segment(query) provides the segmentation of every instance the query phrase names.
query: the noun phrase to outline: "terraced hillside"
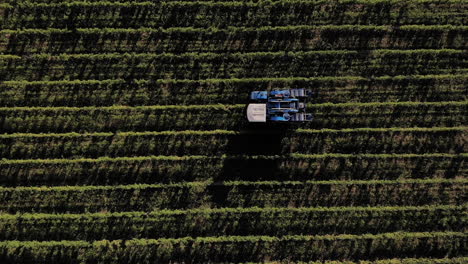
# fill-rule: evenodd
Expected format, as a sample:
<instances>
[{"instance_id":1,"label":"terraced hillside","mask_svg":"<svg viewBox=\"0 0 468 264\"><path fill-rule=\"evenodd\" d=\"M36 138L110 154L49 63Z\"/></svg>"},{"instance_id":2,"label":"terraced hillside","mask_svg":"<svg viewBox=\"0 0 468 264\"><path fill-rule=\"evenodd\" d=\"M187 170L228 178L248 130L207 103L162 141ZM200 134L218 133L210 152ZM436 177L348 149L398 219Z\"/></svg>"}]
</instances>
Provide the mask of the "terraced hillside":
<instances>
[{"instance_id":1,"label":"terraced hillside","mask_svg":"<svg viewBox=\"0 0 468 264\"><path fill-rule=\"evenodd\" d=\"M468 177L468 2L464 0L208 0L200 1L156 0L2 0L0 10L0 263L251 263L279 262L407 264L412 263L468 263ZM316 119L287 130L277 129L255 133L246 122L244 111L251 90L298 87L312 88L314 95L308 106Z\"/></svg>"}]
</instances>

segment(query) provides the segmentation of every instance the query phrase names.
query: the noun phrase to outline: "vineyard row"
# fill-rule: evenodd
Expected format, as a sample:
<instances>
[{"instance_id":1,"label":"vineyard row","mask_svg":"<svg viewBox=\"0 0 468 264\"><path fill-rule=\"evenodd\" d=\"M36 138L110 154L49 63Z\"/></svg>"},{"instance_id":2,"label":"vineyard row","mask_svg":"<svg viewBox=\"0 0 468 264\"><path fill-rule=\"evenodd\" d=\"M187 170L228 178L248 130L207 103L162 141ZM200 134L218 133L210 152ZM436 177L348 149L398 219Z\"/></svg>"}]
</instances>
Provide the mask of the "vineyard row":
<instances>
[{"instance_id":1,"label":"vineyard row","mask_svg":"<svg viewBox=\"0 0 468 264\"><path fill-rule=\"evenodd\" d=\"M30 133L96 132L123 131L154 131L177 130L212 130L217 129L232 130L244 127L248 124L245 117L245 105L221 105L187 105L144 106L132 107L122 106L100 107L28 107L0 108L0 130L6 133L15 133L19 132ZM413 126L422 127L439 127L460 126L468 123L468 101L460 101L456 102L398 102L378 103L308 104L308 111L314 114L314 122L303 124L299 127L316 129L325 128L381 127L398 127Z\"/></svg>"},{"instance_id":2,"label":"vineyard row","mask_svg":"<svg viewBox=\"0 0 468 264\"><path fill-rule=\"evenodd\" d=\"M276 260L281 261L340 260L356 259L371 260L379 258L415 258L419 257L446 258L463 255L467 239L467 234L455 232L436 232L414 233L397 232L374 235L367 234L363 235L287 236L281 237L259 236L234 236L164 239L103 240L91 242L81 241L49 241L45 242L29 241L25 242L11 241L0 242L0 258L10 263L17 263L27 258L37 263L130 263L154 263L185 262L206 263L214 261L219 262L236 262Z\"/></svg>"},{"instance_id":3,"label":"vineyard row","mask_svg":"<svg viewBox=\"0 0 468 264\"><path fill-rule=\"evenodd\" d=\"M220 157L198 156L159 156L82 159L22 160L0 160L0 182L1 186L86 185L111 185L143 183L171 183L197 181L249 180L253 178L261 181L268 180L364 180L435 178L468 178L468 154L357 154L337 154L303 155L294 154L285 156L224 156Z\"/></svg>"},{"instance_id":4,"label":"vineyard row","mask_svg":"<svg viewBox=\"0 0 468 264\"><path fill-rule=\"evenodd\" d=\"M180 209L201 208L276 207L313 207L322 206L329 207L352 206L412 206L435 205L461 205L466 203L467 197L466 189L468 184L467 179L426 179L391 181L387 180L377 181L333 181L283 182L279 181L247 182L242 181L217 183L209 182L198 182L171 184L104 186L69 186L47 187L0 187L0 211L15 213L25 212L46 213L60 213L69 212L73 213L96 212L142 211L149 212L161 209Z\"/></svg>"},{"instance_id":5,"label":"vineyard row","mask_svg":"<svg viewBox=\"0 0 468 264\"><path fill-rule=\"evenodd\" d=\"M0 10L4 17L0 22L0 28L76 28L115 27L119 28L162 27L185 27L189 26L198 27L261 26L306 25L348 24L371 25L403 25L407 24L440 25L450 24L455 25L463 25L466 20L465 11L467 7L466 1L461 0L440 2L436 0L424 1L319 1L296 0L294 1L234 1L222 2L214 1L148 2L111 2L107 1L91 2L78 1L63 3L42 3L23 1L0 6Z\"/></svg>"},{"instance_id":6,"label":"vineyard row","mask_svg":"<svg viewBox=\"0 0 468 264\"><path fill-rule=\"evenodd\" d=\"M336 0L333 2L340 3L348 3L377 4L393 3L394 4L409 4L403 0L340 0ZM27 4L42 3L49 4L58 3L62 4L66 3L81 2L74 0L5 0L5 3L10 3L13 5L16 3ZM146 4L151 3L164 3L169 4L173 2L192 2L185 0L117 0L112 3L124 3L130 2L135 3L142 3ZM242 1L236 0L197 0L196 2L206 2L210 3L221 2L231 2L235 4L243 3ZM294 0L288 2L310 2L319 4L320 3L329 3L325 0ZM436 3L441 3L433 0L415 0L411 3L423 4ZM99 3L104 4L109 1L95 0L86 0L83 2L92 3ZM445 3L453 4L456 3L464 3L464 0L446 0ZM251 4L264 1L265 0L253 0L246 3ZM274 0L277 2L284 2L284 0Z\"/></svg>"},{"instance_id":7,"label":"vineyard row","mask_svg":"<svg viewBox=\"0 0 468 264\"><path fill-rule=\"evenodd\" d=\"M460 257L456 258L443 258L439 259L435 258L404 258L382 259L370 261L366 260L352 261L348 260L340 261L333 260L315 261L299 262L305 264L464 264L468 261L468 257ZM274 264L280 264L283 262L272 261L274 262L261 262L261 263ZM252 264L261 264L258 262L249 262Z\"/></svg>"},{"instance_id":8,"label":"vineyard row","mask_svg":"<svg viewBox=\"0 0 468 264\"><path fill-rule=\"evenodd\" d=\"M27 134L21 133L0 135L0 156L7 159L69 158L79 158L83 157L94 158L102 156L115 157L126 156L169 155L181 156L190 155L255 154L277 155L291 153L313 154L320 153L373 153L377 154L406 153L468 153L468 147L465 143L468 131L467 127L434 127L432 128L364 128L335 130L331 129L314 130L306 129L299 129L295 132L268 136L262 135L242 135L234 131L217 130L211 131L180 131L99 133Z\"/></svg>"},{"instance_id":9,"label":"vineyard row","mask_svg":"<svg viewBox=\"0 0 468 264\"><path fill-rule=\"evenodd\" d=\"M40 3L47 4L59 3L62 4L66 3L81 2L74 0L5 0L5 3L11 3L13 6L15 3L28 4L36 4ZM392 3L395 4L409 4L403 0L340 0L336 0L335 3L349 3L376 4ZM164 3L169 4L175 2L192 2L185 0L117 0L112 3L124 3L131 2L136 4L139 3L147 4L150 3ZM221 2L231 2L235 4L243 3L242 1L236 0L197 0L196 2L206 2L210 3ZM329 3L325 0L294 0L288 2L310 2L319 4L320 3ZM436 3L440 3L433 0L415 0L411 3L423 4ZM98 0L86 0L83 2L92 3L99 3L103 4L108 3L108 1ZM456 3L464 3L464 0L446 0L445 3L453 4ZM265 0L253 0L246 3L250 4L254 4ZM277 2L284 2L284 0L274 0Z\"/></svg>"},{"instance_id":10,"label":"vineyard row","mask_svg":"<svg viewBox=\"0 0 468 264\"><path fill-rule=\"evenodd\" d=\"M463 231L468 222L467 213L467 206L459 206L392 207L356 207L334 208L233 208L178 210L166 210L148 213L142 212L70 214L30 214L12 215L6 214L0 215L0 240L36 240L40 241L51 240L84 240L89 241L106 239L111 240L120 239L125 237L140 238L166 238L224 236L255 236L264 235L273 236L296 235L363 234L372 234L403 231L409 232L446 231Z\"/></svg>"},{"instance_id":11,"label":"vineyard row","mask_svg":"<svg viewBox=\"0 0 468 264\"><path fill-rule=\"evenodd\" d=\"M357 76L297 78L259 78L237 79L183 80L174 80L160 79L152 81L140 80L85 80L35 81L31 82L23 81L6 81L0 84L0 106L83 106L138 105L152 105L156 102L162 105L181 105L225 103L223 104L245 103L251 91L285 87L298 88L310 88L313 92L313 103L320 103L331 102L338 103L361 102L396 101L451 101L468 100L467 91L468 75L435 75L387 76L366 78Z\"/></svg>"},{"instance_id":12,"label":"vineyard row","mask_svg":"<svg viewBox=\"0 0 468 264\"><path fill-rule=\"evenodd\" d=\"M429 50L387 50L353 51L346 50L330 51L288 52L266 52L222 54L210 53L160 54L66 54L54 56L50 54L37 54L28 56L0 55L0 72L1 80L25 80L102 79L133 79L148 78L152 80L164 78L181 79L234 78L279 77L309 77L363 74L367 76L384 75L439 74L451 74L464 73L468 67L467 54L461 50Z\"/></svg>"},{"instance_id":13,"label":"vineyard row","mask_svg":"<svg viewBox=\"0 0 468 264\"><path fill-rule=\"evenodd\" d=\"M287 51L341 49L382 49L386 48L395 49L442 49L446 48L459 49L468 48L463 38L468 32L468 26L436 26L414 25L397 27L387 26L374 26L346 25L332 26L326 26L299 26L244 28L231 27L227 29L201 28L176 28L162 29L158 28L122 29L109 28L99 29L36 29L4 30L0 31L0 53L9 54L47 53L55 54L68 53L83 53L136 52L140 53L163 52L177 53L186 52L221 52Z\"/></svg>"}]
</instances>

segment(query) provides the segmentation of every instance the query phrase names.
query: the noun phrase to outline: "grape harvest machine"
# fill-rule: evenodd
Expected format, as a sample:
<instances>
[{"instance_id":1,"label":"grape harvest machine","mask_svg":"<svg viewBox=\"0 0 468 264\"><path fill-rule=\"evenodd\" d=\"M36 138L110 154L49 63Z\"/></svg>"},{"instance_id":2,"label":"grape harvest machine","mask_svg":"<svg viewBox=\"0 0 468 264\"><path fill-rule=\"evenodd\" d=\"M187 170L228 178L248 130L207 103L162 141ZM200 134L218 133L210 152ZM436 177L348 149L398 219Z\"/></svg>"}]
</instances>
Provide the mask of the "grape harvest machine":
<instances>
[{"instance_id":1,"label":"grape harvest machine","mask_svg":"<svg viewBox=\"0 0 468 264\"><path fill-rule=\"evenodd\" d=\"M313 119L312 114L306 112L306 107L305 100L311 96L311 91L302 88L300 89L290 89L266 91L252 91L250 98L251 102L247 108L247 118L249 122L277 123L284 122L299 122L310 121Z\"/></svg>"}]
</instances>

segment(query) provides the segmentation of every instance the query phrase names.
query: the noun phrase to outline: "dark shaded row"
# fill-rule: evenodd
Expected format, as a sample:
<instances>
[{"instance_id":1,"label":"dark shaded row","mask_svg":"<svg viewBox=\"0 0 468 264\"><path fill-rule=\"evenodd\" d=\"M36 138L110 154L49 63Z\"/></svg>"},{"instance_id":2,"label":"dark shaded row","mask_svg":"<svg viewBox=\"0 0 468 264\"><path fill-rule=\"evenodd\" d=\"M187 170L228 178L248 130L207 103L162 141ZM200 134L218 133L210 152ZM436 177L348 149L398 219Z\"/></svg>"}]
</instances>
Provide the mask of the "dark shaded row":
<instances>
[{"instance_id":1,"label":"dark shaded row","mask_svg":"<svg viewBox=\"0 0 468 264\"><path fill-rule=\"evenodd\" d=\"M399 27L383 26L357 26L343 25L341 26L296 26L252 28L206 29L184 28L158 29L85 29L69 30L57 29L37 30L33 29L23 30L6 30L0 31L0 52L8 54L48 53L52 54L71 53L104 53L115 52L119 53L132 52L142 53L163 52L177 53L188 52L236 52L322 50L343 49L447 49L466 49L468 45L462 38L468 34L468 27L458 26L403 26Z\"/></svg>"},{"instance_id":2,"label":"dark shaded row","mask_svg":"<svg viewBox=\"0 0 468 264\"><path fill-rule=\"evenodd\" d=\"M67 213L139 211L149 212L161 209L218 208L259 207L307 207L366 206L412 206L435 205L463 205L467 199L467 180L461 180L431 179L429 180L382 181L335 181L313 182L242 182L208 183L191 183L164 185L85 186L43 187L26 187L0 188L0 210L11 213Z\"/></svg>"},{"instance_id":3,"label":"dark shaded row","mask_svg":"<svg viewBox=\"0 0 468 264\"><path fill-rule=\"evenodd\" d=\"M364 129L322 130L280 131L273 134L269 132L251 134L251 133L240 134L230 131L192 131L170 132L140 132L79 134L75 133L57 134L12 134L0 135L0 153L3 158L11 159L66 158L80 158L84 157L95 158L103 156L113 157L159 155L173 155L177 156L194 155L250 154L277 155L292 153L314 154L319 153L348 153L352 154L365 153L413 153L417 154L430 153L466 153L468 147L465 143L468 131L465 127L450 127L446 128L388 128L376 129L368 128Z\"/></svg>"},{"instance_id":4,"label":"dark shaded row","mask_svg":"<svg viewBox=\"0 0 468 264\"><path fill-rule=\"evenodd\" d=\"M464 73L468 65L468 54L460 50L380 50L354 51L341 50L337 51L279 52L235 53L230 54L208 53L188 53L179 55L171 54L94 54L60 55L40 54L22 57L10 55L0 56L0 80L61 80L65 79L74 80L96 79L100 80L109 79L148 79L153 80L166 78L187 79L232 78L298 77L333 76L348 75L376 76L387 75L449 74Z\"/></svg>"},{"instance_id":5,"label":"dark shaded row","mask_svg":"<svg viewBox=\"0 0 468 264\"><path fill-rule=\"evenodd\" d=\"M217 181L257 180L262 181L278 180L298 180L302 181L311 180L384 180L430 178L461 178L468 177L468 155L433 154L413 155L360 155L328 154L326 155L298 155L279 157L262 156L258 157L245 156L217 157L194 156L184 157L152 157L83 159L71 160L64 159L52 160L8 160L0 161L0 185L5 186L104 185L168 183L210 180Z\"/></svg>"},{"instance_id":6,"label":"dark shaded row","mask_svg":"<svg viewBox=\"0 0 468 264\"><path fill-rule=\"evenodd\" d=\"M461 25L466 24L465 12L467 5L465 1L333 1L297 1L269 1L247 2L242 1L222 2L212 1L168 2L157 3L145 2L78 2L47 4L30 3L21 1L2 7L3 18L0 22L0 28L80 28L108 27L123 28L158 27L189 27L266 26L298 25L354 24L365 25L403 25L407 24L438 25L443 24Z\"/></svg>"}]
</instances>

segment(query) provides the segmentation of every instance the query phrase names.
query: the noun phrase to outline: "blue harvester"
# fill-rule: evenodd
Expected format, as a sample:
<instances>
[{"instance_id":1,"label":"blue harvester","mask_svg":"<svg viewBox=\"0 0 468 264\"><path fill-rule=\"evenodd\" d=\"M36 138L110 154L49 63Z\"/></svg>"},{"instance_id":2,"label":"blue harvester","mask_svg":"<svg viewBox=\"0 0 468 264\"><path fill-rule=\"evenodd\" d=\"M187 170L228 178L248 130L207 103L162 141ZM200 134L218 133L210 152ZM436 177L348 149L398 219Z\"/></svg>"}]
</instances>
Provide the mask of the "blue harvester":
<instances>
[{"instance_id":1,"label":"blue harvester","mask_svg":"<svg viewBox=\"0 0 468 264\"><path fill-rule=\"evenodd\" d=\"M247 118L249 122L299 122L310 121L313 119L312 114L306 112L306 107L305 100L311 96L311 91L302 88L300 89L290 89L266 91L253 91L250 98L252 102L247 108Z\"/></svg>"}]
</instances>

